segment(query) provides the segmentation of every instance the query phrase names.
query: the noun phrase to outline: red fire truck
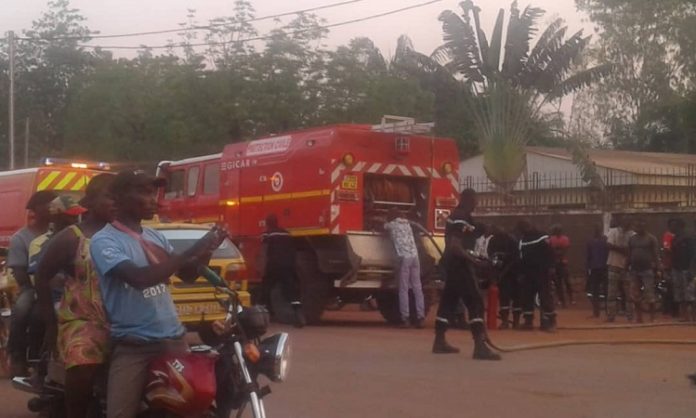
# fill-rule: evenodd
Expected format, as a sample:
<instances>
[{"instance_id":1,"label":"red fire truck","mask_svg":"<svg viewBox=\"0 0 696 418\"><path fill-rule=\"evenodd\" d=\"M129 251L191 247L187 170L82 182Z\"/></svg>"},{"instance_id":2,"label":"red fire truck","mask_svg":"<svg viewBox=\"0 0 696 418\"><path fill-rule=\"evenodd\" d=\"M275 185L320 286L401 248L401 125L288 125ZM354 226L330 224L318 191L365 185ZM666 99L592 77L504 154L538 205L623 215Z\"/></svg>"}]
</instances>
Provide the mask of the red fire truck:
<instances>
[{"instance_id":1,"label":"red fire truck","mask_svg":"<svg viewBox=\"0 0 696 418\"><path fill-rule=\"evenodd\" d=\"M26 224L29 219L25 206L29 198L34 192L42 190L53 190L60 194L72 194L77 198L81 197L88 182L93 176L109 169L109 165L105 163L91 163L71 161L59 159L46 158L39 167L0 172L0 234L0 248L6 249L12 235Z\"/></svg>"},{"instance_id":2,"label":"red fire truck","mask_svg":"<svg viewBox=\"0 0 696 418\"><path fill-rule=\"evenodd\" d=\"M425 294L431 295L436 282L435 262L439 257L446 217L457 202L458 152L454 140L431 137L424 133L424 125L405 120L381 125L339 125L303 130L226 146L221 154L159 163L158 173L168 179L168 187L161 195L162 215L172 220L190 222L221 222L227 226L237 242L248 264L250 286L260 281L262 263L260 259L261 239L266 216L273 212L295 238L298 249L298 269L302 285L303 303L308 321L317 321L330 300L357 302L374 295L382 315L389 321L399 321L396 283L393 272L393 245L382 231L388 209L395 207L431 232L419 240Z\"/></svg>"}]
</instances>

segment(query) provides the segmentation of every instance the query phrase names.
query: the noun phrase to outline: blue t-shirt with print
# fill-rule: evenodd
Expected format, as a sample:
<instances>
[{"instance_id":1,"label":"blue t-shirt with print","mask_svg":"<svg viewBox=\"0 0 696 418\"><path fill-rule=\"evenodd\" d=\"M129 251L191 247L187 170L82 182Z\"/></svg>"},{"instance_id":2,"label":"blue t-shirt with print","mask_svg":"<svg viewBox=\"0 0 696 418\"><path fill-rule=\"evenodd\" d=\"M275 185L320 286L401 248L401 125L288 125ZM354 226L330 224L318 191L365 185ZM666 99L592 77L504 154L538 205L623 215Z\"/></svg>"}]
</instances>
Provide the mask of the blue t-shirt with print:
<instances>
[{"instance_id":1,"label":"blue t-shirt with print","mask_svg":"<svg viewBox=\"0 0 696 418\"><path fill-rule=\"evenodd\" d=\"M129 261L139 268L150 265L140 243L129 235L108 224L104 228L95 234L91 240L90 251L92 259L97 271L105 310L111 324L111 335L113 339L135 338L147 341L178 337L184 334L185 330L178 318L176 309L167 285L160 284L141 290L132 287L118 278L113 277L112 270L122 262ZM142 238L164 249L168 254L174 250L165 237L158 231L143 227Z\"/></svg>"}]
</instances>

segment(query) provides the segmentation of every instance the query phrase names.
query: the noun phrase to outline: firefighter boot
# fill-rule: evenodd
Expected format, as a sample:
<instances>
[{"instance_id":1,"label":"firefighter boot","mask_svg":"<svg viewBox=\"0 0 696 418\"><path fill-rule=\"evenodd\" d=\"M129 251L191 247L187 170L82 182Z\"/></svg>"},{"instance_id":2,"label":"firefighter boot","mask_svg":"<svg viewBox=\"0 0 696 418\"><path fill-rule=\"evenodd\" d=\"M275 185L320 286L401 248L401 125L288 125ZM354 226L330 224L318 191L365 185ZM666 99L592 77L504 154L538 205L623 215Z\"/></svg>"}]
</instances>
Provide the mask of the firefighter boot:
<instances>
[{"instance_id":1,"label":"firefighter boot","mask_svg":"<svg viewBox=\"0 0 696 418\"><path fill-rule=\"evenodd\" d=\"M487 337L485 331L483 322L475 322L471 324L471 329L474 341L473 359L478 360L501 360L501 356L491 350L486 341Z\"/></svg>"},{"instance_id":2,"label":"firefighter boot","mask_svg":"<svg viewBox=\"0 0 696 418\"><path fill-rule=\"evenodd\" d=\"M521 311L519 310L514 310L513 313L512 329L519 329L520 327L520 323Z\"/></svg>"},{"instance_id":3,"label":"firefighter boot","mask_svg":"<svg viewBox=\"0 0 696 418\"><path fill-rule=\"evenodd\" d=\"M306 324L306 320L302 307L303 306L299 303L293 303L292 308L293 306L294 316L294 326L297 328L303 328Z\"/></svg>"},{"instance_id":4,"label":"firefighter boot","mask_svg":"<svg viewBox=\"0 0 696 418\"><path fill-rule=\"evenodd\" d=\"M435 338L432 349L432 352L436 354L452 354L459 353L460 350L457 348L448 344L445 338L445 334L447 329L447 323L436 319L435 330Z\"/></svg>"},{"instance_id":5,"label":"firefighter boot","mask_svg":"<svg viewBox=\"0 0 696 418\"><path fill-rule=\"evenodd\" d=\"M520 329L525 330L533 330L534 328L534 315L532 314L525 314L524 317L524 323L520 328Z\"/></svg>"},{"instance_id":6,"label":"firefighter boot","mask_svg":"<svg viewBox=\"0 0 696 418\"><path fill-rule=\"evenodd\" d=\"M509 309L502 309L499 311L499 315L501 320L501 324L498 329L505 330L510 328L509 315Z\"/></svg>"}]
</instances>

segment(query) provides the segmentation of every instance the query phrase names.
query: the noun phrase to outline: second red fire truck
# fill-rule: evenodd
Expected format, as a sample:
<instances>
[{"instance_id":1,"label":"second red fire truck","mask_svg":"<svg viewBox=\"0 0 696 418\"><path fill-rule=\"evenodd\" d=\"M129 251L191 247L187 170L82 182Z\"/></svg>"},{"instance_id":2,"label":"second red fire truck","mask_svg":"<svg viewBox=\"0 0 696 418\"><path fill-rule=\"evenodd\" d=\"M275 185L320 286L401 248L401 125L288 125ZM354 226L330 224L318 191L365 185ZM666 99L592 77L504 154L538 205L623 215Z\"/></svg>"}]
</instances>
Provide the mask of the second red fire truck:
<instances>
[{"instance_id":1,"label":"second red fire truck","mask_svg":"<svg viewBox=\"0 0 696 418\"><path fill-rule=\"evenodd\" d=\"M277 214L281 225L295 237L298 250L297 264L301 282L305 314L310 322L317 322L329 301L360 302L373 295L382 314L389 321L399 321L396 283L393 271L395 257L392 244L382 231L388 209L395 207L431 233L419 240L425 294L431 296L437 276L435 265L440 256L446 217L457 202L459 152L453 140L433 137L424 132L423 125L404 120L380 125L339 125L303 130L226 146L222 153L177 161L167 161L159 163L158 174L168 179L168 187L161 195L162 215L170 220L199 223L220 222L226 225L237 242L247 262L250 286L259 282L262 265L260 258L261 241L266 215Z\"/></svg>"}]
</instances>

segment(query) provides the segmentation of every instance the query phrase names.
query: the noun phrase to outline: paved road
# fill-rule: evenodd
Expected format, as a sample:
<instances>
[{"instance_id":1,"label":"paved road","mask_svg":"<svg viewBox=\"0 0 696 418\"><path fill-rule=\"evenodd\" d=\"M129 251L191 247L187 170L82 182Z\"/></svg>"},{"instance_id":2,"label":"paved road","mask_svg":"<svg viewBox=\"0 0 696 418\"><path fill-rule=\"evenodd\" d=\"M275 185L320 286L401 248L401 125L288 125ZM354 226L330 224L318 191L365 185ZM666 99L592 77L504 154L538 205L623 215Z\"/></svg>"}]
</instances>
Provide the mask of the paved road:
<instances>
[{"instance_id":1,"label":"paved road","mask_svg":"<svg viewBox=\"0 0 696 418\"><path fill-rule=\"evenodd\" d=\"M285 418L366 417L498 417L502 418L563 417L696 417L696 388L690 387L685 377L686 373L696 371L696 346L581 346L506 354L502 363L476 362L470 359L471 337L464 331L452 331L450 340L463 348L462 355L438 356L429 353L433 329L402 330L385 327L376 314L352 312L330 313L326 325L299 330L289 329L294 347L289 382L272 386L274 392L268 399L268 416ZM696 339L696 327L667 328L617 331L560 331L554 335L508 331L491 333L492 338L502 345L603 337L610 339L669 338ZM24 409L25 397L12 391L6 381L0 384L0 398L3 402L0 417L32 417ZM588 324L583 312L562 312L561 323Z\"/></svg>"}]
</instances>

